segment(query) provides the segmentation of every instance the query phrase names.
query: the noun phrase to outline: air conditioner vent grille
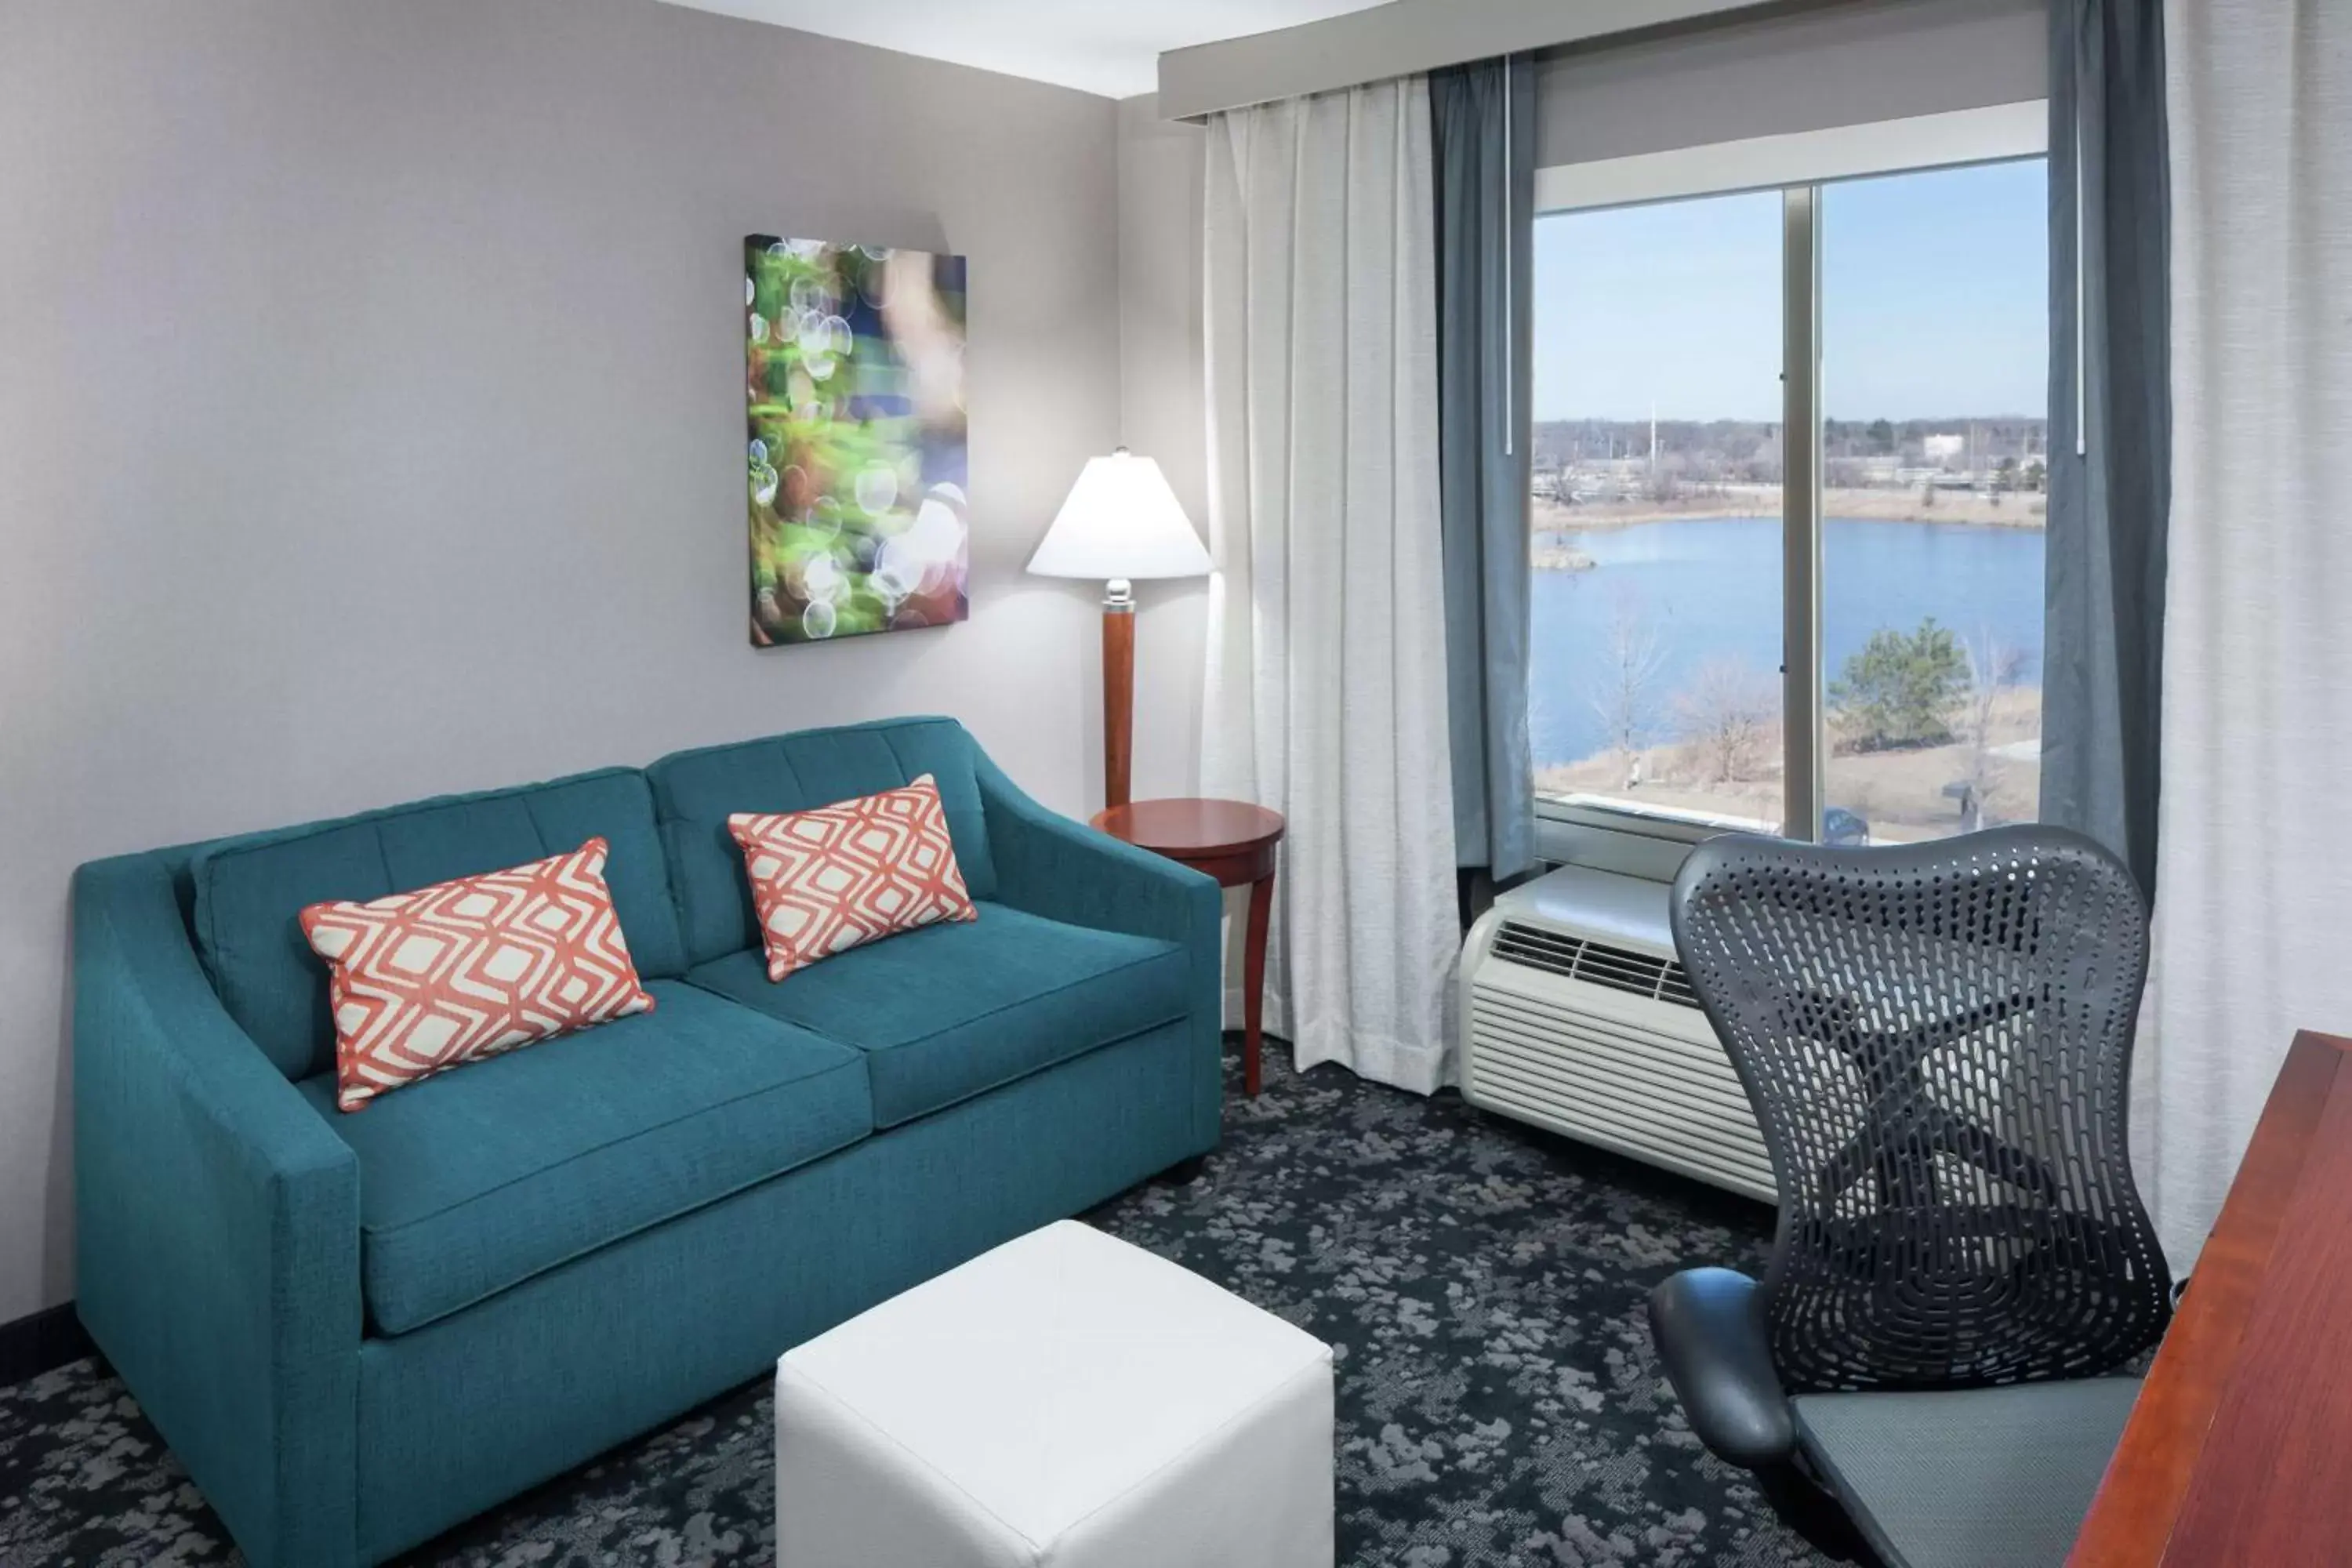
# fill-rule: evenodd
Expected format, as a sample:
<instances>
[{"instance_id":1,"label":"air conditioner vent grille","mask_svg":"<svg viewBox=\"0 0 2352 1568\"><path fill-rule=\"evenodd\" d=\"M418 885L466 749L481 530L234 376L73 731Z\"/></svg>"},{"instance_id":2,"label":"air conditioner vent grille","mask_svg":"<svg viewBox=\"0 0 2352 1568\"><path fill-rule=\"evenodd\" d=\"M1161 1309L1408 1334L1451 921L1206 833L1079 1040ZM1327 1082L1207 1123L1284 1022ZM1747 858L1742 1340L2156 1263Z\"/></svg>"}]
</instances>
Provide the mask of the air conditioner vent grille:
<instances>
[{"instance_id":1,"label":"air conditioner vent grille","mask_svg":"<svg viewBox=\"0 0 2352 1568\"><path fill-rule=\"evenodd\" d=\"M1499 960L1695 1010L1698 1005L1684 967L1677 962L1517 921L1505 921L1496 932L1490 952Z\"/></svg>"}]
</instances>

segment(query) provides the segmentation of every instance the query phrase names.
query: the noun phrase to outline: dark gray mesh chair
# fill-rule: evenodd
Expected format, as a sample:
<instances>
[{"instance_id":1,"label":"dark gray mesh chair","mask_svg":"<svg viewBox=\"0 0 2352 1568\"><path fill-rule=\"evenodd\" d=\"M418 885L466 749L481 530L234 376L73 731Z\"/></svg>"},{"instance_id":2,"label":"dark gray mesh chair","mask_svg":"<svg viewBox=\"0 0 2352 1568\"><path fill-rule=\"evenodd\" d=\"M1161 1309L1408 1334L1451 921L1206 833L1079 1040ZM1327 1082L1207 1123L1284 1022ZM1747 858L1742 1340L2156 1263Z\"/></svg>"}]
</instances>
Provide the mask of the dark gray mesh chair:
<instances>
[{"instance_id":1,"label":"dark gray mesh chair","mask_svg":"<svg viewBox=\"0 0 2352 1568\"><path fill-rule=\"evenodd\" d=\"M1762 1282L1722 1268L1685 1270L1654 1292L1648 1315L1663 1363L1699 1438L1723 1459L1753 1469L1789 1521L1830 1550L1919 1568L2062 1563L2128 1414L2137 1380L2110 1375L2159 1340L2169 1316L2168 1271L2132 1180L2126 1149L2128 1068L2147 954L2146 908L2126 868L2090 839L2058 829L2019 826L1910 847L1838 848L1744 837L1716 838L1692 853L1675 886L1672 925L1693 986L1743 1081L1772 1157L1780 1200L1774 1252Z\"/></svg>"}]
</instances>

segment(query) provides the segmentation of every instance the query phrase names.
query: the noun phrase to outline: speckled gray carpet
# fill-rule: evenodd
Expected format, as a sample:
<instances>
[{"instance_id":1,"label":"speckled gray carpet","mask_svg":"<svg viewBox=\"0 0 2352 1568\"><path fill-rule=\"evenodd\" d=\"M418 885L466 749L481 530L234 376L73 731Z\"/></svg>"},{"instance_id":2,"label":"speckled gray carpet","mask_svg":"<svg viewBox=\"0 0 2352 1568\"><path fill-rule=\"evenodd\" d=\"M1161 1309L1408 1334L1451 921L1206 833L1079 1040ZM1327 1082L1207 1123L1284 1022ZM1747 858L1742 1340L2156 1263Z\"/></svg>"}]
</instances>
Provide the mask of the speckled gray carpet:
<instances>
[{"instance_id":1,"label":"speckled gray carpet","mask_svg":"<svg viewBox=\"0 0 2352 1568\"><path fill-rule=\"evenodd\" d=\"M1743 1477L1704 1456L1657 1373L1642 1314L1645 1292L1674 1268L1698 1261L1761 1267L1771 1218L1765 1208L1470 1110L1451 1093L1428 1100L1360 1081L1335 1067L1297 1076L1271 1058L1261 1100L1228 1099L1226 1142L1191 1187L1141 1186L1087 1216L1104 1228L1176 1260L1329 1342L1338 1351L1339 1539L1342 1563L1438 1568L1504 1564L1810 1564L1822 1562L1773 1518ZM460 1528L408 1560L477 1568L583 1564L763 1564L772 1560L771 1413L765 1379ZM228 1563L237 1560L210 1512L121 1384L87 1361L0 1392L0 1565Z\"/></svg>"}]
</instances>

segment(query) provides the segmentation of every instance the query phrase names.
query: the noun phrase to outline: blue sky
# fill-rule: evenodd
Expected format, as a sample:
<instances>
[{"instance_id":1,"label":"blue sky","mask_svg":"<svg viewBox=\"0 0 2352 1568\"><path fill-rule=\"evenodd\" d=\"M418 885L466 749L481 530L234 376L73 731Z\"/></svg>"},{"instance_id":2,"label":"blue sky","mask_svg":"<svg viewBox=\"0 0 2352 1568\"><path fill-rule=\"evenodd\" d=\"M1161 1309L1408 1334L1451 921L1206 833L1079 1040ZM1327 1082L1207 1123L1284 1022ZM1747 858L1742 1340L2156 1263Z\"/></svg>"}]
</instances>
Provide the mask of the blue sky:
<instances>
[{"instance_id":1,"label":"blue sky","mask_svg":"<svg viewBox=\"0 0 2352 1568\"><path fill-rule=\"evenodd\" d=\"M1828 417L1855 419L2045 413L2047 335L2046 171L2040 160L1836 183L1826 187L1822 215L1823 405ZM1780 195L1771 192L1538 217L1534 235L1534 418L1666 418L1778 420L1780 411Z\"/></svg>"}]
</instances>

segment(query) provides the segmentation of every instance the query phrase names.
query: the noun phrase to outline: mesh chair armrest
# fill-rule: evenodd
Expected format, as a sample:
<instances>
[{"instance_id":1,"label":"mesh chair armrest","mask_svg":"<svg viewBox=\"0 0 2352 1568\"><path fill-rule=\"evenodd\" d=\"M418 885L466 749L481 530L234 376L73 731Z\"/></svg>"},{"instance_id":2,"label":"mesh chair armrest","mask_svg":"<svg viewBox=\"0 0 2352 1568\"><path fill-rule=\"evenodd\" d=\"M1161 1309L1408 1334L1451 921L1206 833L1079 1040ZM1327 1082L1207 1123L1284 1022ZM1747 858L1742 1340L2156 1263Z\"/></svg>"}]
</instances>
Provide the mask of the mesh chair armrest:
<instances>
[{"instance_id":1,"label":"mesh chair armrest","mask_svg":"<svg viewBox=\"0 0 2352 1568\"><path fill-rule=\"evenodd\" d=\"M1649 1324L1667 1379L1683 1403L1692 1428L1710 1451L1729 1462L1752 1470L1788 1461L1796 1451L1797 1436L1793 1415L1771 1360L1759 1286L1755 1279L1729 1268L1704 1268L1678 1272L1653 1291L1648 1301Z\"/></svg>"}]
</instances>

